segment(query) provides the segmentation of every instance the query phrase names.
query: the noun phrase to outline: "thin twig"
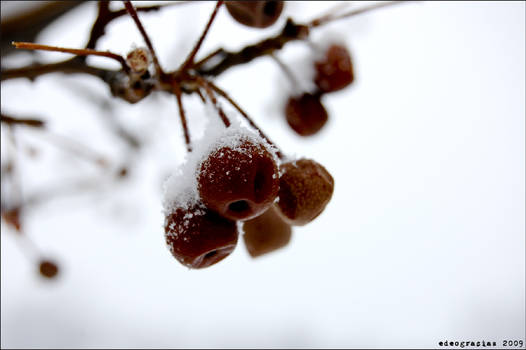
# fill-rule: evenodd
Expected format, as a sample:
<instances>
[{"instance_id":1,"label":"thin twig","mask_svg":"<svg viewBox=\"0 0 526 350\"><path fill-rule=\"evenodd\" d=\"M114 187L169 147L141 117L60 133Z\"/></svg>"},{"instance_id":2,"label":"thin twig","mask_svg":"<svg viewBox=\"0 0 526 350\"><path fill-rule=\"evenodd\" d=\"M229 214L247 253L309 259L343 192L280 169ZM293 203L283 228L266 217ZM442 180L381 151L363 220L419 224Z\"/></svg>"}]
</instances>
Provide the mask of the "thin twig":
<instances>
[{"instance_id":1,"label":"thin twig","mask_svg":"<svg viewBox=\"0 0 526 350\"><path fill-rule=\"evenodd\" d=\"M390 6L397 5L408 1L390 1L388 2L381 2L366 6L346 12L341 14L330 16L326 16L315 19L310 22L309 26L312 28L325 24L328 22L351 17L377 9Z\"/></svg>"},{"instance_id":2,"label":"thin twig","mask_svg":"<svg viewBox=\"0 0 526 350\"><path fill-rule=\"evenodd\" d=\"M113 59L117 61L121 64L122 68L125 72L129 72L129 68L124 58L117 54L107 51L99 51L91 49L80 49L66 48L39 44L23 42L13 42L12 44L18 49L39 50L57 52L68 53L73 54L79 56L89 56L89 55L105 57Z\"/></svg>"},{"instance_id":3,"label":"thin twig","mask_svg":"<svg viewBox=\"0 0 526 350\"><path fill-rule=\"evenodd\" d=\"M184 62L179 69L179 71L184 71L193 66L195 56L200 48L217 14L218 10L223 3L223 0L218 0L216 5L206 25L204 30L199 39L190 53Z\"/></svg>"},{"instance_id":4,"label":"thin twig","mask_svg":"<svg viewBox=\"0 0 526 350\"><path fill-rule=\"evenodd\" d=\"M109 8L109 1L105 0L100 0L98 3L98 14L96 19L93 25L91 30L90 35L88 42L85 47L88 49L95 49L97 41L105 34L105 28L107 24L117 17L112 16L112 12Z\"/></svg>"},{"instance_id":5,"label":"thin twig","mask_svg":"<svg viewBox=\"0 0 526 350\"><path fill-rule=\"evenodd\" d=\"M271 54L270 56L278 65L283 72L287 77L289 81L293 88L295 87L299 87L300 85L298 79L297 79L289 68L289 67L284 64L275 54Z\"/></svg>"},{"instance_id":6,"label":"thin twig","mask_svg":"<svg viewBox=\"0 0 526 350\"><path fill-rule=\"evenodd\" d=\"M290 18L279 34L273 37L261 41L255 44L249 45L236 52L230 52L222 49L216 50L217 56L221 56L220 61L210 67L200 63L193 66L200 75L217 76L232 67L239 65L248 63L257 58L271 54L275 51L281 49L286 44L291 41L306 39L309 33L309 26L294 23ZM216 56L208 56L207 61Z\"/></svg>"},{"instance_id":7,"label":"thin twig","mask_svg":"<svg viewBox=\"0 0 526 350\"><path fill-rule=\"evenodd\" d=\"M1 44L1 56L3 57L13 52L15 49L11 44L12 41L17 41L34 42L40 32L57 19L85 2L81 1L47 1L38 3L34 2L37 6L32 6L22 11L16 11L20 14L9 15L6 13L5 19L2 13L1 28L1 34L0 38Z\"/></svg>"},{"instance_id":8,"label":"thin twig","mask_svg":"<svg viewBox=\"0 0 526 350\"><path fill-rule=\"evenodd\" d=\"M8 148L7 154L8 162L10 165L9 178L11 181L11 186L8 186L10 193L9 193L11 201L16 204L11 208L13 211L3 218L12 225L16 229L18 233L22 233L21 227L20 214L22 210L21 201L22 203L23 194L21 180L21 172L19 166L17 157L18 149L18 145L12 125L9 125L7 129L7 135L10 142Z\"/></svg>"},{"instance_id":9,"label":"thin twig","mask_svg":"<svg viewBox=\"0 0 526 350\"><path fill-rule=\"evenodd\" d=\"M177 103L178 105L180 118L184 133L185 141L188 153L192 151L191 141L190 139L189 130L187 124L185 112L183 106L181 94L182 94L180 88L178 84L174 84L173 91L176 97Z\"/></svg>"},{"instance_id":10,"label":"thin twig","mask_svg":"<svg viewBox=\"0 0 526 350\"><path fill-rule=\"evenodd\" d=\"M3 114L1 114L0 121L7 124L14 125L18 124L21 125L38 128L44 127L45 125L44 121L40 120L41 119L27 118L17 118L13 117Z\"/></svg>"},{"instance_id":11,"label":"thin twig","mask_svg":"<svg viewBox=\"0 0 526 350\"><path fill-rule=\"evenodd\" d=\"M219 104L213 92L211 87L211 83L204 79L205 78L198 77L197 80L200 85L200 86L204 88L205 92L212 103L214 107L218 113L224 125L228 128L231 124L228 118Z\"/></svg>"},{"instance_id":12,"label":"thin twig","mask_svg":"<svg viewBox=\"0 0 526 350\"><path fill-rule=\"evenodd\" d=\"M99 9L98 16L94 24L93 24L89 39L86 48L94 49L98 40L105 34L105 27L112 21L124 15L128 14L126 8L118 10L112 11L109 8L109 2L105 0L103 1L99 1ZM171 2L160 4L148 6L139 6L134 9L138 12L144 12L157 11L163 8L172 6L181 5L192 3L192 1L181 1L177 2Z\"/></svg>"},{"instance_id":13,"label":"thin twig","mask_svg":"<svg viewBox=\"0 0 526 350\"><path fill-rule=\"evenodd\" d=\"M221 96L227 100L247 121L255 130L257 130L261 137L267 141L271 145L277 149L276 155L281 159L284 159L284 155L276 144L271 141L264 133L254 122L242 108L224 91L210 81L208 83L212 88L216 92Z\"/></svg>"},{"instance_id":14,"label":"thin twig","mask_svg":"<svg viewBox=\"0 0 526 350\"><path fill-rule=\"evenodd\" d=\"M154 65L158 74L161 75L164 73L161 67L155 51L150 39L143 26L140 20L134 7L129 0L125 0L124 3L126 9L134 21L140 32L147 46L150 51Z\"/></svg>"},{"instance_id":15,"label":"thin twig","mask_svg":"<svg viewBox=\"0 0 526 350\"><path fill-rule=\"evenodd\" d=\"M91 75L100 78L108 84L115 79L112 78L120 71L115 71L102 68L98 68L86 65L86 64L83 60L79 60L80 56L78 56L71 59L55 63L45 64L39 64L39 63L19 68L2 70L0 80L5 80L19 78L26 78L31 80L45 74L60 72L60 73L69 74L79 73Z\"/></svg>"}]
</instances>

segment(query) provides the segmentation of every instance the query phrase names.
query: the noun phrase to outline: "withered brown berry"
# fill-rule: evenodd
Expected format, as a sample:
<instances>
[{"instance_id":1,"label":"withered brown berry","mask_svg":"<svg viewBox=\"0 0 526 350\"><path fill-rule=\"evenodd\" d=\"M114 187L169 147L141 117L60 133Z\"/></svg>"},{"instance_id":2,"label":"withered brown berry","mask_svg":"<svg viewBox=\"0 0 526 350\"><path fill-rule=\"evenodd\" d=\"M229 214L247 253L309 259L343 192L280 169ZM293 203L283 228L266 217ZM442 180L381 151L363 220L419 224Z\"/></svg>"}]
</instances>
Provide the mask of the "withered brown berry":
<instances>
[{"instance_id":1,"label":"withered brown berry","mask_svg":"<svg viewBox=\"0 0 526 350\"><path fill-rule=\"evenodd\" d=\"M233 251L236 246L238 238L237 226L235 222L222 217L215 213L205 208L198 206L194 206L188 209L178 208L165 218L165 236L166 242L173 256L180 262L188 267L196 269L208 267L220 261L229 255Z\"/></svg>"},{"instance_id":2,"label":"withered brown berry","mask_svg":"<svg viewBox=\"0 0 526 350\"><path fill-rule=\"evenodd\" d=\"M316 94L305 93L298 97L291 97L288 101L285 111L286 118L289 125L296 133L302 136L309 136L317 133L326 123L328 119L328 114L321 101L321 94Z\"/></svg>"},{"instance_id":3,"label":"withered brown berry","mask_svg":"<svg viewBox=\"0 0 526 350\"><path fill-rule=\"evenodd\" d=\"M226 1L225 6L232 17L238 22L244 25L256 28L265 28L270 26L277 21L283 9L283 1L258 1Z\"/></svg>"},{"instance_id":4,"label":"withered brown berry","mask_svg":"<svg viewBox=\"0 0 526 350\"><path fill-rule=\"evenodd\" d=\"M277 205L280 213L288 224L300 226L307 224L317 217L324 209L332 197L334 186L334 180L328 171L321 165L313 160L307 159L301 159L294 162L290 162L282 164L281 169L280 186Z\"/></svg>"},{"instance_id":5,"label":"withered brown berry","mask_svg":"<svg viewBox=\"0 0 526 350\"><path fill-rule=\"evenodd\" d=\"M243 223L244 239L245 245L249 254L254 258L274 251L285 246L289 243L292 233L291 226L284 221L277 212L277 210L274 205L271 205L268 210L261 215L253 219L247 221Z\"/></svg>"},{"instance_id":6,"label":"withered brown berry","mask_svg":"<svg viewBox=\"0 0 526 350\"><path fill-rule=\"evenodd\" d=\"M315 83L322 92L332 92L340 90L351 84L354 78L353 68L349 51L344 47L340 45L331 45L326 52L323 59L315 63L316 72Z\"/></svg>"},{"instance_id":7,"label":"withered brown berry","mask_svg":"<svg viewBox=\"0 0 526 350\"><path fill-rule=\"evenodd\" d=\"M220 147L211 152L201 164L198 179L198 188L201 199L206 206L227 218L234 220L247 220L263 213L272 203L275 199L278 191L279 181L278 167L270 152L263 145L247 140L241 140L237 147L227 146Z\"/></svg>"},{"instance_id":8,"label":"withered brown berry","mask_svg":"<svg viewBox=\"0 0 526 350\"><path fill-rule=\"evenodd\" d=\"M42 260L39 264L39 271L42 276L48 278L53 278L57 275L58 271L58 266L53 262L46 260Z\"/></svg>"}]
</instances>

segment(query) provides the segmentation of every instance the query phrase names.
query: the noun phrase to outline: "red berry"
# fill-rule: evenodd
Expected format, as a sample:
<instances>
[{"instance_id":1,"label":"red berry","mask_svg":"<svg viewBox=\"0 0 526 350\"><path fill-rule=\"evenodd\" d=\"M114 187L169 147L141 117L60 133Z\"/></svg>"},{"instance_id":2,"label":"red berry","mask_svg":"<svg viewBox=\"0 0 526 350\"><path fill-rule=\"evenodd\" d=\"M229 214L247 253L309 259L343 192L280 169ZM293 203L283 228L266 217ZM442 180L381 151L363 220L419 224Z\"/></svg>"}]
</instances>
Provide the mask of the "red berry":
<instances>
[{"instance_id":1,"label":"red berry","mask_svg":"<svg viewBox=\"0 0 526 350\"><path fill-rule=\"evenodd\" d=\"M201 199L206 206L227 218L234 220L246 220L257 216L264 212L272 203L275 199L278 191L279 181L278 167L272 155L262 144L258 144L248 140L242 140L237 147L227 146L220 147L211 152L201 164L198 180L198 188Z\"/></svg>"},{"instance_id":2,"label":"red berry","mask_svg":"<svg viewBox=\"0 0 526 350\"><path fill-rule=\"evenodd\" d=\"M340 45L332 45L327 50L323 59L315 63L316 72L315 83L322 92L332 92L340 90L351 84L354 78L353 68L349 52L346 48Z\"/></svg>"},{"instance_id":3,"label":"red berry","mask_svg":"<svg viewBox=\"0 0 526 350\"><path fill-rule=\"evenodd\" d=\"M39 264L39 271L42 276L48 278L53 278L57 275L58 271L58 266L53 262L46 260L42 260Z\"/></svg>"},{"instance_id":4,"label":"red berry","mask_svg":"<svg viewBox=\"0 0 526 350\"><path fill-rule=\"evenodd\" d=\"M283 1L226 1L225 4L228 11L233 18L238 22L244 25L256 28L265 28L270 26L277 21L283 9Z\"/></svg>"},{"instance_id":5,"label":"red berry","mask_svg":"<svg viewBox=\"0 0 526 350\"><path fill-rule=\"evenodd\" d=\"M273 205L261 215L253 219L244 222L243 227L244 234L243 237L248 253L254 258L274 251L285 246L289 243L292 233L291 226L285 222L283 220L279 215L274 205Z\"/></svg>"},{"instance_id":6,"label":"red berry","mask_svg":"<svg viewBox=\"0 0 526 350\"><path fill-rule=\"evenodd\" d=\"M313 160L305 159L301 159L296 161L282 164L281 169L280 186L277 205L280 210L280 213L289 224L301 226L310 222L318 216L324 209L332 197L334 186L334 180L328 171L321 165Z\"/></svg>"},{"instance_id":7,"label":"red berry","mask_svg":"<svg viewBox=\"0 0 526 350\"><path fill-rule=\"evenodd\" d=\"M215 213L203 207L197 205L187 209L178 208L165 218L165 238L168 246L172 254L178 261L187 266L195 269L208 267L220 261L229 255L234 249L237 243L238 237L237 226L235 222L222 217Z\"/></svg>"},{"instance_id":8,"label":"red berry","mask_svg":"<svg viewBox=\"0 0 526 350\"><path fill-rule=\"evenodd\" d=\"M326 123L328 119L328 115L321 101L321 94L316 94L305 93L298 97L291 97L288 102L285 111L287 121L290 127L297 133L302 136L309 136L318 132Z\"/></svg>"}]
</instances>

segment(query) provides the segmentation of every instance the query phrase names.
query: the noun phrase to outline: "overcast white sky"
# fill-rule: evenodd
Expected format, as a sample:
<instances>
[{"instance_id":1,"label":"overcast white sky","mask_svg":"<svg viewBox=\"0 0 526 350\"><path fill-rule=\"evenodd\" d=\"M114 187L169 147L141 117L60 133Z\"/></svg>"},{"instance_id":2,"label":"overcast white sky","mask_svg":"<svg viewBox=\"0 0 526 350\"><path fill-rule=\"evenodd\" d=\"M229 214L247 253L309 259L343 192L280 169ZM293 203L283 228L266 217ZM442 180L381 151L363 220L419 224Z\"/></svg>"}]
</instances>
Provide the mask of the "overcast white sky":
<instances>
[{"instance_id":1,"label":"overcast white sky","mask_svg":"<svg viewBox=\"0 0 526 350\"><path fill-rule=\"evenodd\" d=\"M313 158L325 165L335 179L335 195L324 213L313 224L295 229L289 247L253 261L241 241L231 257L204 271L190 271L176 262L164 246L160 184L183 158L185 152L174 99L161 95L132 106L118 101L113 108L119 119L148 142L127 181L98 193L53 201L29 212L24 219L27 234L42 251L57 259L63 269L58 281L42 281L21 249L14 234L1 222L1 347L286 347L435 348L440 341L484 341L525 340L525 2L427 2L410 3L339 22L313 33L314 44L335 38L345 41L352 53L357 79L351 88L324 98L330 117L327 127L316 137L302 140L288 129L281 111L289 92L287 82L270 58L228 71L217 80L285 151ZM14 114L42 116L57 133L66 134L114 158L122 155L124 148L101 127L100 109L74 93L79 84L107 97L107 87L93 78L49 76L32 83L14 80L1 85L2 109ZM173 69L182 61L206 22L213 3L199 3L141 16L165 67ZM25 192L99 172L92 165L60 153L21 162ZM72 12L39 36L38 43L76 47L83 46L96 12L96 3L87 3ZM233 50L277 32L285 18L274 27L259 32L235 24L222 9L203 48L202 55L220 46ZM133 44L143 45L139 34L128 17L111 25L98 47L125 54ZM294 42L279 55L298 74L308 78L309 48ZM286 6L286 14L305 21L335 4L331 2L292 2ZM199 137L207 118L194 97L186 99L191 129ZM19 132L21 144L45 147L40 135ZM63 59L61 54L41 53L44 60ZM93 59L94 63L113 66L114 62ZM14 65L25 57L4 61Z\"/></svg>"}]
</instances>

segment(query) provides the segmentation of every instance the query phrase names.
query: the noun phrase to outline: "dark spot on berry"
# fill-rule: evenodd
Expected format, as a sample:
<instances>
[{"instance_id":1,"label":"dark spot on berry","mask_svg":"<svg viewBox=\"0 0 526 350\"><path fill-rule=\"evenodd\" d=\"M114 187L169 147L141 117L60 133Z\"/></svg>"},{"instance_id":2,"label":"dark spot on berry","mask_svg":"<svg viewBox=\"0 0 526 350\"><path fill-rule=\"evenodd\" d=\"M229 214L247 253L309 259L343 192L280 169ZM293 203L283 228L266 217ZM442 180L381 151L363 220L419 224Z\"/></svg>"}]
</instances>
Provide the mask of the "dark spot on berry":
<instances>
[{"instance_id":1,"label":"dark spot on berry","mask_svg":"<svg viewBox=\"0 0 526 350\"><path fill-rule=\"evenodd\" d=\"M266 16L270 16L270 17L275 15L278 9L278 2L276 1L266 1L266 2L263 8L263 12Z\"/></svg>"},{"instance_id":2,"label":"dark spot on berry","mask_svg":"<svg viewBox=\"0 0 526 350\"><path fill-rule=\"evenodd\" d=\"M246 211L250 209L250 207L247 201L243 200L239 200L232 203L228 205L229 210L237 214L242 214L246 212Z\"/></svg>"},{"instance_id":3,"label":"dark spot on berry","mask_svg":"<svg viewBox=\"0 0 526 350\"><path fill-rule=\"evenodd\" d=\"M205 254L204 259L205 260L207 260L217 255L217 250L216 250L209 252Z\"/></svg>"}]
</instances>

